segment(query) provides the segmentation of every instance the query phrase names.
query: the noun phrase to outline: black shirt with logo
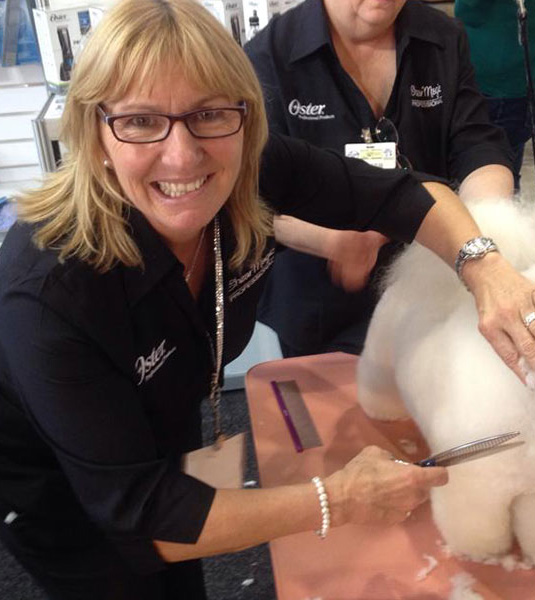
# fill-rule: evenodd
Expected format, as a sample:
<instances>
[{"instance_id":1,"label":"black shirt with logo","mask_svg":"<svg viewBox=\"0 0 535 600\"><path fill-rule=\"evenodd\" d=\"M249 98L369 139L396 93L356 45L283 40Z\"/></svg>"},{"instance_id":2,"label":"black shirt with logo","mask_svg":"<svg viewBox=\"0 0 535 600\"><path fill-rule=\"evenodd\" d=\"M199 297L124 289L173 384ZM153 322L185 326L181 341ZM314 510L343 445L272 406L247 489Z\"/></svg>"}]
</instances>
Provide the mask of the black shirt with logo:
<instances>
[{"instance_id":1,"label":"black shirt with logo","mask_svg":"<svg viewBox=\"0 0 535 600\"><path fill-rule=\"evenodd\" d=\"M200 534L214 497L214 489L182 473L180 459L184 452L201 446L200 401L206 396L213 367L211 344L215 332L213 272L209 275L197 301L191 295L183 277L183 267L140 213L132 208L128 220L144 261L144 268L131 268L118 264L103 275L73 257L60 263L55 249L38 250L32 242L32 226L17 223L8 234L0 250L0 519L13 511L19 515L10 527L21 529L26 521L36 531L46 527L54 532L54 547L92 552L92 561L108 560L104 538L111 539L137 572L155 572L166 566L151 544L153 539L194 543ZM434 201L412 175L394 170L386 176L380 169L318 149L296 140L273 135L264 154L261 173L261 193L274 209L327 226L352 221L362 228L371 227L409 243ZM275 240L270 239L261 259L237 272L229 269L228 262L236 243L227 213L223 209L221 219L225 288L224 364L239 356L253 332L257 304L274 255ZM412 211L404 210L410 196Z\"/></svg>"},{"instance_id":2,"label":"black shirt with logo","mask_svg":"<svg viewBox=\"0 0 535 600\"><path fill-rule=\"evenodd\" d=\"M489 123L484 100L477 90L470 61L467 38L460 22L417 0L409 0L402 9L395 24L397 73L384 115L395 124L399 137L399 152L409 159L414 169L439 176L457 184L477 168L490 164L512 165L504 132ZM245 46L263 86L270 127L274 131L306 140L313 144L343 152L346 143L362 142L362 129L369 128L373 133L377 120L364 95L341 65L333 49L323 3L319 0L307 0L281 16L276 17ZM260 320L275 329L284 342L295 349L309 353L331 350L359 351L376 301L374 290L369 286L359 293L348 294L332 285L324 260L287 250L277 256L260 312ZM391 253L387 246L378 269Z\"/></svg>"}]
</instances>

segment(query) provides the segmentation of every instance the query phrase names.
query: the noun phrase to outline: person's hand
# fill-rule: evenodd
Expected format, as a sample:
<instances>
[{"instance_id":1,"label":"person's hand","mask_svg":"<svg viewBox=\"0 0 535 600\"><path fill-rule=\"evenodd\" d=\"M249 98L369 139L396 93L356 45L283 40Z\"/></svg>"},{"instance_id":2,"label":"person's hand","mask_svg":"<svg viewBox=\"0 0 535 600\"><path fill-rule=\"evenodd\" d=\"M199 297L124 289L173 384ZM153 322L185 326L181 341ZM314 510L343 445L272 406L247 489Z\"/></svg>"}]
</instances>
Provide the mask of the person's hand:
<instances>
[{"instance_id":1,"label":"person's hand","mask_svg":"<svg viewBox=\"0 0 535 600\"><path fill-rule=\"evenodd\" d=\"M377 260L378 253L381 246L389 240L380 233L372 231L363 232L349 231L335 231L332 236L330 242L328 266L332 281L347 291L357 291L364 287Z\"/></svg>"},{"instance_id":2,"label":"person's hand","mask_svg":"<svg viewBox=\"0 0 535 600\"><path fill-rule=\"evenodd\" d=\"M522 381L526 383L526 373L535 369L535 284L521 275L498 253L493 252L478 260L468 261L463 268L463 279L474 296L479 315L479 329L508 367L512 369Z\"/></svg>"},{"instance_id":3,"label":"person's hand","mask_svg":"<svg viewBox=\"0 0 535 600\"><path fill-rule=\"evenodd\" d=\"M370 446L365 448L342 469L329 477L326 482L334 525L350 522L371 525L391 525L405 520L411 511L428 499L430 489L435 486L446 485L448 478L447 470L442 467L425 468L407 463L394 461L392 455L387 451L374 446Z\"/></svg>"}]
</instances>

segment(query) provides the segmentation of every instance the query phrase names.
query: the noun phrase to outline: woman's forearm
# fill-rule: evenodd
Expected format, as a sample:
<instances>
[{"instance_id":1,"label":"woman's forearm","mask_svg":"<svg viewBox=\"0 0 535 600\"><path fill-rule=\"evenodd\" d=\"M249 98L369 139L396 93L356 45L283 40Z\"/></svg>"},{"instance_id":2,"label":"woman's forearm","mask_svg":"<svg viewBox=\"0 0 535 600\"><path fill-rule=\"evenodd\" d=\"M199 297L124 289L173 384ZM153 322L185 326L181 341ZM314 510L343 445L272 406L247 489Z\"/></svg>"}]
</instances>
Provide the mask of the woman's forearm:
<instances>
[{"instance_id":1,"label":"woman's forearm","mask_svg":"<svg viewBox=\"0 0 535 600\"><path fill-rule=\"evenodd\" d=\"M514 192L514 181L512 172L505 166L498 164L491 164L478 168L467 176L461 184L459 191L459 195L462 201L465 202L471 199L505 197L512 197Z\"/></svg>"},{"instance_id":2,"label":"woman's forearm","mask_svg":"<svg viewBox=\"0 0 535 600\"><path fill-rule=\"evenodd\" d=\"M242 490L218 490L203 530L196 544L187 544L159 541L154 544L165 561L173 562L237 551L263 543L286 535L320 528L321 520L318 498L312 483L266 489ZM335 519L335 506L331 501L331 510Z\"/></svg>"},{"instance_id":3,"label":"woman's forearm","mask_svg":"<svg viewBox=\"0 0 535 600\"><path fill-rule=\"evenodd\" d=\"M173 562L236 551L294 533L321 529L322 521L318 491L312 481L306 483L253 490L218 490L198 541L194 545L158 540L153 541L164 561ZM387 526L404 520L409 512L428 499L431 487L446 484L448 477L446 469L441 467L426 469L413 465L395 463L390 453L377 447L370 446L365 448L342 468L324 479L330 513L330 527L336 527L349 522L362 524Z\"/></svg>"},{"instance_id":4,"label":"woman's forearm","mask_svg":"<svg viewBox=\"0 0 535 600\"><path fill-rule=\"evenodd\" d=\"M356 252L362 250L360 240L366 239L369 245L373 242L378 248L388 240L384 235L374 231L359 232L344 230L337 230L316 225L288 215L279 215L274 218L274 225L275 237L278 242L292 249L311 255L331 260L338 260L338 250L341 239L351 237ZM343 242L348 246L348 242Z\"/></svg>"},{"instance_id":5,"label":"woman's forearm","mask_svg":"<svg viewBox=\"0 0 535 600\"><path fill-rule=\"evenodd\" d=\"M428 248L442 258L448 264L453 267L458 253L465 242L472 238L482 235L478 226L466 208L459 200L458 196L445 185L433 182L422 184L435 199L435 203L424 219L415 237L416 241Z\"/></svg>"}]
</instances>

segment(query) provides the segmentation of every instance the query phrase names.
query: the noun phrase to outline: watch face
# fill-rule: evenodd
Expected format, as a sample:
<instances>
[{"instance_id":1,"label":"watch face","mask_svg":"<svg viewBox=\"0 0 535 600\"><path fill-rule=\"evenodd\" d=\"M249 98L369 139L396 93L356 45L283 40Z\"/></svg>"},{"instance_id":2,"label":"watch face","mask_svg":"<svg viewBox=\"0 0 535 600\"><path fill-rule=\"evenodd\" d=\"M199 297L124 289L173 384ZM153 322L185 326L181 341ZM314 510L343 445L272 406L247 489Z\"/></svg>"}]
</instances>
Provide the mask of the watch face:
<instances>
[{"instance_id":1,"label":"watch face","mask_svg":"<svg viewBox=\"0 0 535 600\"><path fill-rule=\"evenodd\" d=\"M467 245L466 249L469 254L472 254L480 252L482 250L482 246L479 240L471 240Z\"/></svg>"},{"instance_id":2,"label":"watch face","mask_svg":"<svg viewBox=\"0 0 535 600\"><path fill-rule=\"evenodd\" d=\"M471 255L475 254L479 254L485 251L489 246L489 240L484 238L477 238L467 243L466 249L467 253Z\"/></svg>"}]
</instances>

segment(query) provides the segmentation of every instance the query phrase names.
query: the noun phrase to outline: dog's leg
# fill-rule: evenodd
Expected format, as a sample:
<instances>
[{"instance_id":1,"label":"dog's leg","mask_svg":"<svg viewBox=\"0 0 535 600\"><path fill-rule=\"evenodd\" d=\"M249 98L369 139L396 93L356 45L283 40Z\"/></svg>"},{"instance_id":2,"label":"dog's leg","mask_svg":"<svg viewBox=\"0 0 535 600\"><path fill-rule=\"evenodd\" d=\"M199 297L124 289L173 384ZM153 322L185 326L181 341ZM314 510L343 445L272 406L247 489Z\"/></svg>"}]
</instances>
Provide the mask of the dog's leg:
<instances>
[{"instance_id":1,"label":"dog's leg","mask_svg":"<svg viewBox=\"0 0 535 600\"><path fill-rule=\"evenodd\" d=\"M434 519L450 551L458 555L464 555L474 560L482 560L506 554L511 550L513 535L510 510L511 499L508 490L489 490L487 484L474 476L474 470L466 466L455 466L450 471L450 481L446 486L432 489L431 498ZM454 469L465 469L464 473L455 474Z\"/></svg>"},{"instance_id":2,"label":"dog's leg","mask_svg":"<svg viewBox=\"0 0 535 600\"><path fill-rule=\"evenodd\" d=\"M394 420L407 418L408 414L399 394L394 375L392 342L393 334L391 327L396 309L394 298L387 290L381 299L374 313L368 332L364 349L357 366L357 398L359 403L368 416L383 420Z\"/></svg>"},{"instance_id":3,"label":"dog's leg","mask_svg":"<svg viewBox=\"0 0 535 600\"><path fill-rule=\"evenodd\" d=\"M535 493L521 495L515 499L512 506L513 522L513 528L518 541L522 550L523 555L535 564Z\"/></svg>"}]
</instances>

